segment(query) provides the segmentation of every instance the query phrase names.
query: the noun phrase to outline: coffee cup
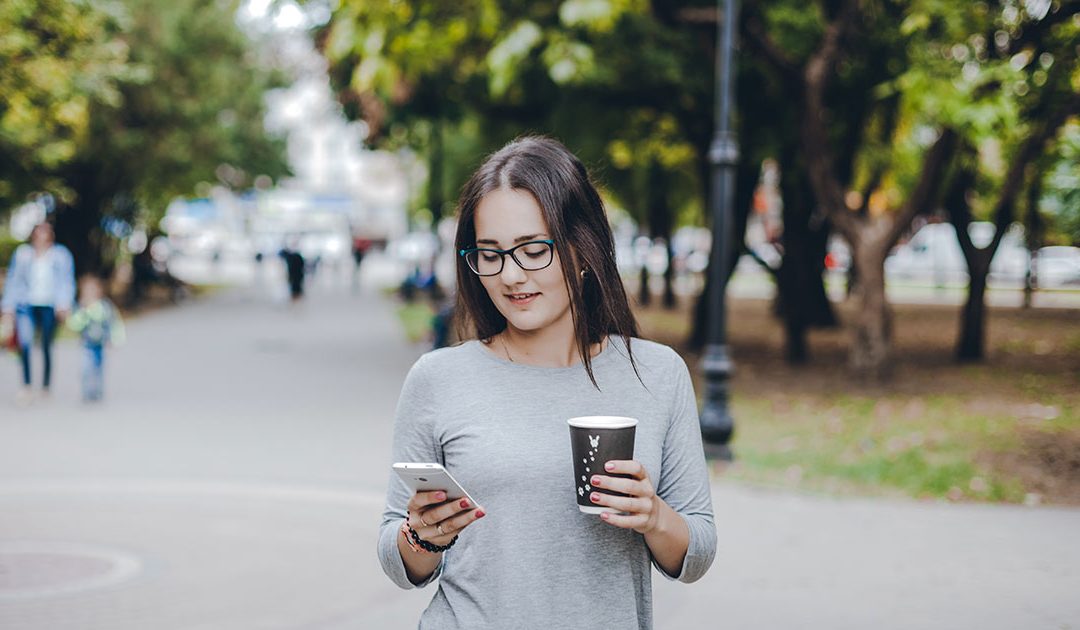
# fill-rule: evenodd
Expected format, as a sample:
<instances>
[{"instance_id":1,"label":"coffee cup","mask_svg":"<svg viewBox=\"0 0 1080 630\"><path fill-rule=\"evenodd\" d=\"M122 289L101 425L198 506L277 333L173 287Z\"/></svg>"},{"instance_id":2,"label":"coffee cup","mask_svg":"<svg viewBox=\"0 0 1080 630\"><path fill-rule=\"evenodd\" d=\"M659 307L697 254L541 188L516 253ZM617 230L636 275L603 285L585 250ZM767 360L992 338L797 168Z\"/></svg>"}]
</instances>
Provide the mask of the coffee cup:
<instances>
[{"instance_id":1,"label":"coffee cup","mask_svg":"<svg viewBox=\"0 0 1080 630\"><path fill-rule=\"evenodd\" d=\"M583 416L568 419L571 441L575 485L574 490L579 510L588 514L619 513L616 509L595 504L589 499L593 492L622 496L628 495L591 486L591 476L598 474L616 477L628 476L607 474L604 468L605 463L612 460L633 460L637 419L618 416Z\"/></svg>"}]
</instances>

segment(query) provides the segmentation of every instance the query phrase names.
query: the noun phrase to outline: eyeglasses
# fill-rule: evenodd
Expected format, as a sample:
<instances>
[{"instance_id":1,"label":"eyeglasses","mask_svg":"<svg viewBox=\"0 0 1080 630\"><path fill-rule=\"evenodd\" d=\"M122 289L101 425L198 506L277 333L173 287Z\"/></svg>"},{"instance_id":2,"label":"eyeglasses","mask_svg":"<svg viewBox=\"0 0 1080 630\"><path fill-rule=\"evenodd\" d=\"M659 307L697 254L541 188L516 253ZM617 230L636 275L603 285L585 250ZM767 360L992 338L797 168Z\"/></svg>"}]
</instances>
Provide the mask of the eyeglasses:
<instances>
[{"instance_id":1,"label":"eyeglasses","mask_svg":"<svg viewBox=\"0 0 1080 630\"><path fill-rule=\"evenodd\" d=\"M473 272L482 277L498 275L502 272L506 256L509 255L520 268L529 271L541 270L549 266L553 260L553 249L554 241L546 239L526 242L506 250L490 248L476 248L459 250L459 255L464 258L469 267Z\"/></svg>"}]
</instances>

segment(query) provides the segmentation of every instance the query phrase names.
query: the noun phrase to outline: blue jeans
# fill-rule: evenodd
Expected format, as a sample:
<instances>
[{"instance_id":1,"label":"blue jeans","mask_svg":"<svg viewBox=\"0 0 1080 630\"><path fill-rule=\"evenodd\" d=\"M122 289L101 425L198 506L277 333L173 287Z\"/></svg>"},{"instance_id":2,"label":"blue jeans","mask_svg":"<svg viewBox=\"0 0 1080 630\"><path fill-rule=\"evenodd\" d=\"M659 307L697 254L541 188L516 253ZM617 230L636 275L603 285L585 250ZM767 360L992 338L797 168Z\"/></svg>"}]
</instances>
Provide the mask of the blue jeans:
<instances>
[{"instance_id":1,"label":"blue jeans","mask_svg":"<svg viewBox=\"0 0 1080 630\"><path fill-rule=\"evenodd\" d=\"M40 337L44 360L43 387L49 389L51 378L51 348L56 329L56 316L55 309L50 306L19 305L16 309L16 328L20 346L20 354L22 362L24 385L29 386L31 382L31 373L30 356L36 329L40 328Z\"/></svg>"},{"instance_id":2,"label":"blue jeans","mask_svg":"<svg viewBox=\"0 0 1080 630\"><path fill-rule=\"evenodd\" d=\"M82 378L83 400L87 401L100 400L103 395L103 346L99 344L85 344L83 355L83 369Z\"/></svg>"}]
</instances>

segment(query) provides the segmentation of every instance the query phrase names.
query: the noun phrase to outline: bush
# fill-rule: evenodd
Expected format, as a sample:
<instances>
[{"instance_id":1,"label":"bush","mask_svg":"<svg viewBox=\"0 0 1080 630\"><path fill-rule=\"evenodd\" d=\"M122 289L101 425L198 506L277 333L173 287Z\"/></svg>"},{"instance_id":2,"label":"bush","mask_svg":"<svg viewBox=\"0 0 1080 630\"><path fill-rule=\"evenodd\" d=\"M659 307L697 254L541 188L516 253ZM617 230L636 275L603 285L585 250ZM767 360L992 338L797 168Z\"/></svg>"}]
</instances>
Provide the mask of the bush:
<instances>
[{"instance_id":1,"label":"bush","mask_svg":"<svg viewBox=\"0 0 1080 630\"><path fill-rule=\"evenodd\" d=\"M17 246L23 242L5 233L0 233L0 269L6 270L8 264Z\"/></svg>"}]
</instances>

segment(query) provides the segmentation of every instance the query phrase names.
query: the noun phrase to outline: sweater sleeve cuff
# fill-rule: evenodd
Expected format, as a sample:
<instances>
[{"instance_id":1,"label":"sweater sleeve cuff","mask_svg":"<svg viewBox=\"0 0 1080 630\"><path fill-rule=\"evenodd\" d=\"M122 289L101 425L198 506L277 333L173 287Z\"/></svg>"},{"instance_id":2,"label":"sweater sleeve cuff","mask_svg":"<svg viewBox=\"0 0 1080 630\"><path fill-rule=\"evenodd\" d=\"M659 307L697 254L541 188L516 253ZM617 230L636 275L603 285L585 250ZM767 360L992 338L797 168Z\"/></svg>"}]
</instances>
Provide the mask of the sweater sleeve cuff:
<instances>
[{"instance_id":1,"label":"sweater sleeve cuff","mask_svg":"<svg viewBox=\"0 0 1080 630\"><path fill-rule=\"evenodd\" d=\"M703 576L711 565L715 554L716 546L716 536L715 529L710 522L698 517L678 514L687 523L689 534L689 545L678 574L671 575L650 555L652 563L664 577L671 581L677 581L685 583L695 582Z\"/></svg>"},{"instance_id":2,"label":"sweater sleeve cuff","mask_svg":"<svg viewBox=\"0 0 1080 630\"><path fill-rule=\"evenodd\" d=\"M401 521L384 524L380 532L379 549L380 562L386 575L398 586L403 589L424 588L440 576L443 565L442 560L428 578L419 583L414 583L410 581L400 552L397 545L397 538L400 534Z\"/></svg>"}]
</instances>

